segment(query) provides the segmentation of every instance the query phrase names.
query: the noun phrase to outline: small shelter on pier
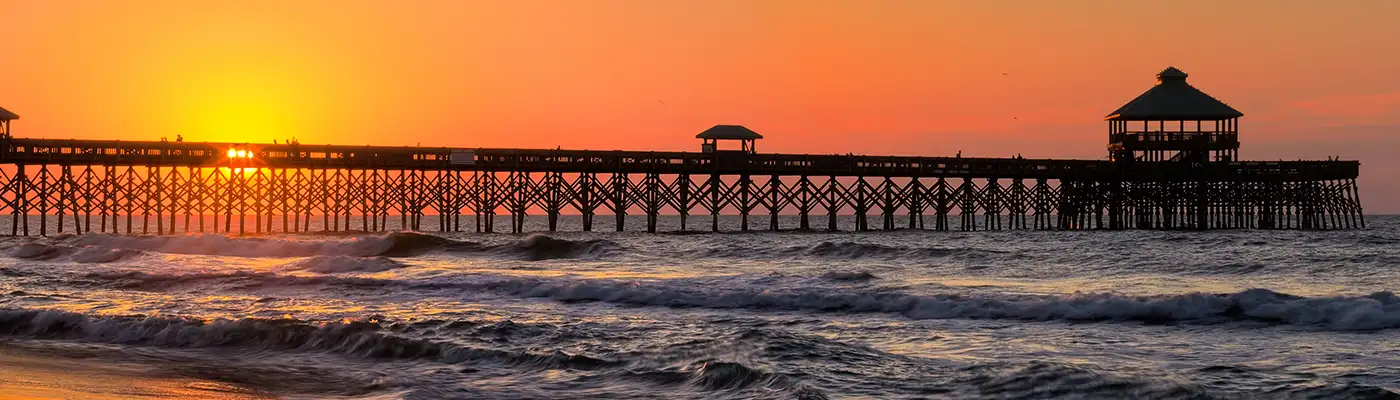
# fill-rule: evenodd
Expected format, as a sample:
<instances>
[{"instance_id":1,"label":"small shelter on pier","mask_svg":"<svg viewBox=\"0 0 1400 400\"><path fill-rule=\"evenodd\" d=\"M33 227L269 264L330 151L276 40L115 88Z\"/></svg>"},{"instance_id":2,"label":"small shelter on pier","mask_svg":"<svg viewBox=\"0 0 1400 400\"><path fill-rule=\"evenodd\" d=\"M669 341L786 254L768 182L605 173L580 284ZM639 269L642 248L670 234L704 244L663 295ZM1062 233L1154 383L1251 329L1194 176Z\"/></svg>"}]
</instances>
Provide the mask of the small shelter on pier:
<instances>
[{"instance_id":1,"label":"small shelter on pier","mask_svg":"<svg viewBox=\"0 0 1400 400\"><path fill-rule=\"evenodd\" d=\"M8 137L11 135L10 124L11 120L18 119L18 115L3 108L0 108L0 137Z\"/></svg>"},{"instance_id":2,"label":"small shelter on pier","mask_svg":"<svg viewBox=\"0 0 1400 400\"><path fill-rule=\"evenodd\" d=\"M1239 144L1237 133L1237 122L1242 113L1187 83L1188 74L1174 67L1168 67L1157 74L1157 84L1105 117L1109 123L1110 133L1108 149L1111 159L1118 161L1173 161L1200 162L1237 160Z\"/></svg>"},{"instance_id":3,"label":"small shelter on pier","mask_svg":"<svg viewBox=\"0 0 1400 400\"><path fill-rule=\"evenodd\" d=\"M717 125L700 133L696 137L703 140L702 147L702 152L707 153L713 153L718 151L718 142L722 140L732 140L739 141L741 145L740 151L751 154L756 153L755 140L762 139L761 135L741 125Z\"/></svg>"}]
</instances>

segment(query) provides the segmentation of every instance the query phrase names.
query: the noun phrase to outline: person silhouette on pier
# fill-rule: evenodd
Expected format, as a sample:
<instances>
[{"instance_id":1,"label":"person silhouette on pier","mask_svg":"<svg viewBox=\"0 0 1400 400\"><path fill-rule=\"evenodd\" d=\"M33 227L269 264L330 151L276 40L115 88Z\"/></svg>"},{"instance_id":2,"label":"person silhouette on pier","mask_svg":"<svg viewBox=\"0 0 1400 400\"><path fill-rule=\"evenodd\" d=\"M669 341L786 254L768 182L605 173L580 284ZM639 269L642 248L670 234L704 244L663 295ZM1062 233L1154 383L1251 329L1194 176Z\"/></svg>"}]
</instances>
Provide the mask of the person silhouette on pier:
<instances>
[{"instance_id":1,"label":"person silhouette on pier","mask_svg":"<svg viewBox=\"0 0 1400 400\"><path fill-rule=\"evenodd\" d=\"M962 154L961 150L959 150L956 155L956 158L960 159L962 158Z\"/></svg>"},{"instance_id":2,"label":"person silhouette on pier","mask_svg":"<svg viewBox=\"0 0 1400 400\"><path fill-rule=\"evenodd\" d=\"M177 143L181 143L183 142L183 138L182 135L178 134L177 135L176 141Z\"/></svg>"}]
</instances>

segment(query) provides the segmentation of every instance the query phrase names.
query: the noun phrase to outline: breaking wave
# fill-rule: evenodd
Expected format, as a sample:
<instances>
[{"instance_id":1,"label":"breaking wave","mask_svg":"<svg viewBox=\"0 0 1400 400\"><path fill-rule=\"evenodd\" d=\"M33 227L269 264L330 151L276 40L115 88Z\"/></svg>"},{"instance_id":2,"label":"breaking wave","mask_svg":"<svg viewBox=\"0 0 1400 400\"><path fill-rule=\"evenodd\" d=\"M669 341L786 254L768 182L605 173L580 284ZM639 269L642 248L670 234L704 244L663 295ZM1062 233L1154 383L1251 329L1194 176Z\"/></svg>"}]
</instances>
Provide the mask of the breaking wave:
<instances>
[{"instance_id":1,"label":"breaking wave","mask_svg":"<svg viewBox=\"0 0 1400 400\"><path fill-rule=\"evenodd\" d=\"M93 272L82 275L82 279L91 280L93 285L135 290L160 291L191 287L203 287L207 285L217 285L223 288L239 290L255 290L280 287L324 286L366 289L375 289L393 285L394 281L376 279L329 275L321 276L303 276L283 275L271 272L240 271L221 273L167 274L128 270Z\"/></svg>"},{"instance_id":2,"label":"breaking wave","mask_svg":"<svg viewBox=\"0 0 1400 400\"><path fill-rule=\"evenodd\" d=\"M1243 320L1253 320L1287 324L1320 326L1336 330L1374 330L1400 327L1400 298L1387 291L1361 297L1305 298L1258 289L1225 295L1200 294L1134 297L1105 294L1062 296L1034 296L992 295L980 296L946 295L922 296L897 293L860 293L798 292L784 293L737 291L729 292L678 291L632 285L583 282L563 285L545 284L519 288L517 294L532 297L545 297L561 301L596 301L651 306L795 310L838 312L880 312L895 313L917 319L1004 319L1048 321L1134 321L1157 323L1215 323Z\"/></svg>"},{"instance_id":3,"label":"breaking wave","mask_svg":"<svg viewBox=\"0 0 1400 400\"><path fill-rule=\"evenodd\" d=\"M161 253L250 257L305 257L321 255L346 255L371 256L389 250L393 244L393 235L365 237L358 237L348 241L305 241L271 238L245 237L233 237L211 234L202 234L178 236L123 236L98 234L75 237L72 242L82 245L101 248L127 249Z\"/></svg>"},{"instance_id":4,"label":"breaking wave","mask_svg":"<svg viewBox=\"0 0 1400 400\"><path fill-rule=\"evenodd\" d=\"M109 263L135 257L145 253L138 250L96 247L88 246L77 248L39 243L25 243L12 250L10 255L15 258L40 261L64 258L79 263Z\"/></svg>"},{"instance_id":5,"label":"breaking wave","mask_svg":"<svg viewBox=\"0 0 1400 400\"><path fill-rule=\"evenodd\" d=\"M252 272L213 274L164 275L129 271L116 273L93 273L86 276L130 289L160 290L179 285L217 283L255 290L263 287L329 285L350 288L374 288L395 287L419 290L449 289L466 293L504 295L527 298L544 298L565 303L600 302L635 306L863 313L892 313L915 319L990 319L1093 322L1106 321L1130 321L1167 324L1176 323L1207 324L1243 321L1312 326L1341 331L1374 330L1400 328L1400 298L1389 292L1378 292L1367 296L1306 298L1262 289L1253 289L1231 294L1196 294L1141 296L1110 294L1041 295L988 294L978 295L949 294L919 295L892 291L835 289L790 290L746 289L695 289L697 285L628 281L550 279L487 275L475 276L469 281L409 281L327 276L304 277Z\"/></svg>"},{"instance_id":6,"label":"breaking wave","mask_svg":"<svg viewBox=\"0 0 1400 400\"><path fill-rule=\"evenodd\" d=\"M300 270L318 273L346 273L363 272L370 273L387 271L406 267L407 265L382 256L374 257L327 256L318 256L296 261L284 266L284 270Z\"/></svg>"},{"instance_id":7,"label":"breaking wave","mask_svg":"<svg viewBox=\"0 0 1400 400\"><path fill-rule=\"evenodd\" d=\"M382 235L353 237L347 240L303 240L293 237L234 237L212 234L202 234L179 236L125 236L98 234L55 238L49 243L30 242L14 246L10 252L11 257L34 260L49 260L80 250L82 262L109 262L146 252L246 257L412 257L433 252L444 251L465 254L475 253L531 261L559 259L591 259L610 256L622 248L617 243L607 240L569 240L538 234L503 244L490 245L454 240L432 235L407 232L395 232Z\"/></svg>"},{"instance_id":8,"label":"breaking wave","mask_svg":"<svg viewBox=\"0 0 1400 400\"><path fill-rule=\"evenodd\" d=\"M1400 328L1400 299L1388 291L1359 297L1304 298L1261 289L1254 289L1232 294L1196 294L1153 296L1126 296L1111 294L1079 294L1067 296L1037 295L916 295L893 292L836 293L832 291L793 291L789 292L740 290L714 291L685 289L605 281L554 282L514 279L492 284L491 289L525 297L541 297L566 302L604 302L642 306L691 307L703 308L897 313L913 319L1004 319L1046 321L1134 321L1154 323L1214 323L1249 320L1286 324L1318 326L1336 330L1372 330Z\"/></svg>"},{"instance_id":9,"label":"breaking wave","mask_svg":"<svg viewBox=\"0 0 1400 400\"><path fill-rule=\"evenodd\" d=\"M56 246L39 243L25 243L16 247L10 254L14 258L33 260L47 260L59 257L64 253L64 247Z\"/></svg>"},{"instance_id":10,"label":"breaking wave","mask_svg":"<svg viewBox=\"0 0 1400 400\"><path fill-rule=\"evenodd\" d=\"M331 241L265 237L231 237L222 235L204 234L177 236L142 236L86 235L76 237L73 241L86 246L138 250L164 253L253 257L300 257L345 255L362 257L377 256L407 257L442 249L477 246L473 243L456 241L431 235L405 232L395 232L382 235L354 237L348 240Z\"/></svg>"},{"instance_id":11,"label":"breaking wave","mask_svg":"<svg viewBox=\"0 0 1400 400\"><path fill-rule=\"evenodd\" d=\"M877 244L846 242L823 242L809 247L789 247L783 251L789 255L798 255L828 258L853 259L872 258L932 258L958 256L967 257L983 257L993 254L1005 253L1004 251L975 248L902 247Z\"/></svg>"},{"instance_id":12,"label":"breaking wave","mask_svg":"<svg viewBox=\"0 0 1400 400\"><path fill-rule=\"evenodd\" d=\"M561 239L539 234L535 234L514 242L489 247L488 251L508 257L517 257L524 260L531 261L558 259L589 258L598 258L612 254L621 248L617 243L607 240L598 239L592 240L573 240Z\"/></svg>"},{"instance_id":13,"label":"breaking wave","mask_svg":"<svg viewBox=\"0 0 1400 400\"><path fill-rule=\"evenodd\" d=\"M144 254L143 252L136 250L107 248L85 247L73 253L70 257L73 261L81 263L108 263L131 258Z\"/></svg>"},{"instance_id":14,"label":"breaking wave","mask_svg":"<svg viewBox=\"0 0 1400 400\"><path fill-rule=\"evenodd\" d=\"M981 260L996 256L1016 256L1013 253L1001 250L967 247L907 247L868 243L824 241L814 245L765 248L756 248L733 244L696 251L694 255L702 257L740 258L765 257L810 258L844 260L876 259L881 260L955 258Z\"/></svg>"},{"instance_id":15,"label":"breaking wave","mask_svg":"<svg viewBox=\"0 0 1400 400\"><path fill-rule=\"evenodd\" d=\"M169 348L227 348L234 347L274 351L317 351L370 359L402 359L425 360L454 364L472 361L487 361L545 369L563 368L590 369L610 364L609 361L555 351L543 354L486 349L395 335L374 321L353 321L321 323L287 319L246 319L205 321L187 318L146 316L95 316L61 311L22 309L0 309L0 334L30 338L70 340L86 342Z\"/></svg>"},{"instance_id":16,"label":"breaking wave","mask_svg":"<svg viewBox=\"0 0 1400 400\"><path fill-rule=\"evenodd\" d=\"M387 244L387 246L371 255L375 256L398 257L409 257L421 255L429 252L447 250L467 251L479 249L480 245L472 242L460 242L433 235L409 232L395 232L377 238Z\"/></svg>"},{"instance_id":17,"label":"breaking wave","mask_svg":"<svg viewBox=\"0 0 1400 400\"><path fill-rule=\"evenodd\" d=\"M235 352L322 353L376 361L391 360L494 367L501 366L533 371L568 370L575 372L594 371L592 376L644 381L674 387L688 387L706 392L785 392L800 399L826 399L826 395L788 376L735 361L713 359L701 355L715 351L712 346L677 358L663 348L658 353L623 353L611 359L544 349L510 350L498 345L483 347L416 337L408 332L450 329L470 335L486 335L483 339L500 338L499 330L510 330L517 334L538 334L539 330L521 329L513 322L481 323L470 321L382 322L374 320L351 320L332 322L256 318L204 320L169 316L101 316L62 311L0 308L0 335L32 339L55 340L175 349L199 349L220 353ZM475 372L476 368L463 368L462 372ZM558 330L553 325L543 331Z\"/></svg>"}]
</instances>

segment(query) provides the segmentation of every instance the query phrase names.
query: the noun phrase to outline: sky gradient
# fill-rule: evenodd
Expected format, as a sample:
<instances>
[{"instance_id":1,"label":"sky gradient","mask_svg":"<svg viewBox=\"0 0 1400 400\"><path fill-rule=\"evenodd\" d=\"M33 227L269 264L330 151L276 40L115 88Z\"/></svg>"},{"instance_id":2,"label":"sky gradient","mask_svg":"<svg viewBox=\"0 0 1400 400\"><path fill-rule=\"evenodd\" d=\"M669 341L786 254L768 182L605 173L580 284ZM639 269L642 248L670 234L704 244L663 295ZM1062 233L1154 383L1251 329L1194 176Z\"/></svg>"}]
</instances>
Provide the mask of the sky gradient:
<instances>
[{"instance_id":1,"label":"sky gradient","mask_svg":"<svg viewBox=\"0 0 1400 400\"><path fill-rule=\"evenodd\" d=\"M1240 155L1247 159L1322 159L1331 156L1362 160L1361 194L1368 213L1400 213L1400 40L1400 1L1177 1L1168 3L1096 1L791 1L693 0L483 1L24 1L0 0L0 106L23 116L13 124L17 137L154 139L179 134L192 141L267 141L296 137L304 143L613 149L698 150L694 134L716 124L743 124L765 135L758 148L766 152L995 156L1102 158L1108 130L1102 116L1152 86L1154 73L1171 64L1191 74L1190 83L1242 111Z\"/></svg>"}]
</instances>

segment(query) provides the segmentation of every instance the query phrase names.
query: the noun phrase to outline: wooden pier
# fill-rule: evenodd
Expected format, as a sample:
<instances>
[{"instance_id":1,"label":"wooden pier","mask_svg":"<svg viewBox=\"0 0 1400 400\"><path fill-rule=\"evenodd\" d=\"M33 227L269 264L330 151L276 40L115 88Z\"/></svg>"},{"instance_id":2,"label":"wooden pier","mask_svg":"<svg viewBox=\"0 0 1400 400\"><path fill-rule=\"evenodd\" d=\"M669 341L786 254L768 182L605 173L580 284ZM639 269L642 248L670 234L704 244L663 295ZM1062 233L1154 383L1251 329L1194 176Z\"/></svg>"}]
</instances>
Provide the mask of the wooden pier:
<instances>
[{"instance_id":1,"label":"wooden pier","mask_svg":"<svg viewBox=\"0 0 1400 400\"><path fill-rule=\"evenodd\" d=\"M1159 74L1159 84L1109 116L1109 155L1102 160L770 154L756 152L754 141L762 137L744 127L720 125L697 136L705 141L701 152L675 152L458 148L33 139L12 137L8 122L19 117L0 109L0 212L12 214L11 235L96 232L157 234L183 232L262 233L308 231L316 218L326 230L385 231L390 217L409 229L419 229L424 218L437 218L439 230L493 232L496 214L510 215L510 232L522 232L527 215L542 215L554 231L560 214L581 214L583 230L591 230L597 215L614 215L619 232L629 212L647 216L645 230L655 233L659 215L680 215L683 230L696 217L717 231L719 214L739 214L747 231L749 219L767 217L771 229L824 229L836 230L838 215L856 215L856 230L909 228L941 230L1226 229L1345 229L1366 227L1356 184L1358 161L1238 161L1237 111L1185 84L1185 74L1171 67ZM798 226L779 226L779 215L800 215ZM740 150L719 150L724 140L740 140ZM38 215L37 227L30 225L30 215Z\"/></svg>"}]
</instances>

